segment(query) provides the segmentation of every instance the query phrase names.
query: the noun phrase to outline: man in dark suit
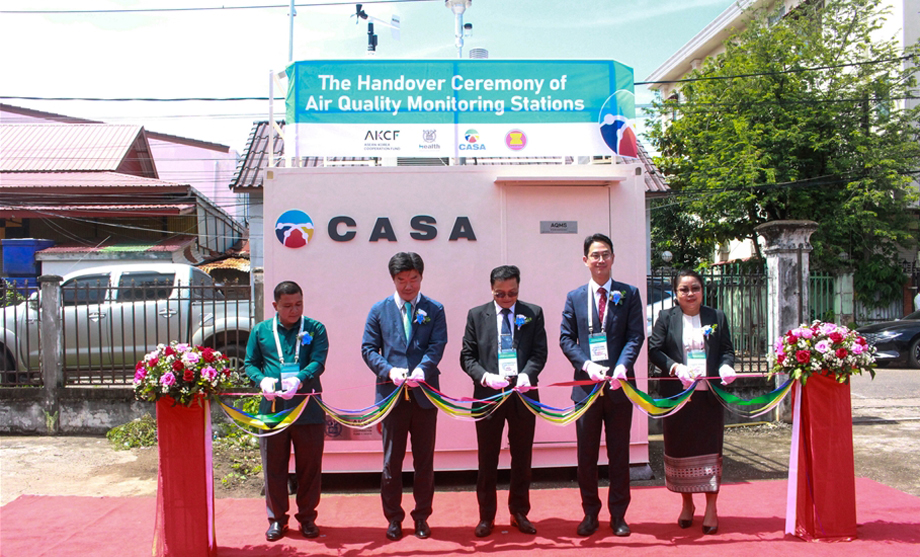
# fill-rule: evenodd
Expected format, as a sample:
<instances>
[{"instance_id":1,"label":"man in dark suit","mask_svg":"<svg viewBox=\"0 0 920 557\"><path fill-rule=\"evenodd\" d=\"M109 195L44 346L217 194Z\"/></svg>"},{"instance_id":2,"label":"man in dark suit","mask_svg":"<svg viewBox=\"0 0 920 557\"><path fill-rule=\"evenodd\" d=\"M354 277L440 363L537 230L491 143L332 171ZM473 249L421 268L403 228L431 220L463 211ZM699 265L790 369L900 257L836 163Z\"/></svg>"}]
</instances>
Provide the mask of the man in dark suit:
<instances>
[{"instance_id":1,"label":"man in dark suit","mask_svg":"<svg viewBox=\"0 0 920 557\"><path fill-rule=\"evenodd\" d=\"M302 403L306 393L322 391L320 376L324 371L329 345L324 324L303 315L303 291L294 281L284 281L275 286L273 306L277 313L274 317L256 325L249 336L244 366L246 373L262 390L263 397L258 410L263 414L291 409ZM316 538L321 533L315 522L321 494L321 476L325 426L325 413L312 397L298 419L280 433L259 439L263 467L267 512L270 525L265 535L268 541L280 540L288 529L288 470L292 444L295 458L297 519L306 538Z\"/></svg>"},{"instance_id":2,"label":"man in dark suit","mask_svg":"<svg viewBox=\"0 0 920 557\"><path fill-rule=\"evenodd\" d=\"M411 514L414 521L416 536L423 539L431 536L427 520L431 513L434 488L434 471L433 464L436 433L437 411L418 386L421 381L437 389L439 385L439 364L447 342L447 329L444 308L440 303L421 294L420 289L424 268L422 258L416 253L399 252L391 258L388 265L396 290L395 294L375 304L368 315L362 342L362 355L367 365L377 375L376 399L379 403L405 382L411 388L406 398L400 399L382 423L384 459L381 492L384 514L389 523L386 535L388 539L397 540L402 537L401 523L405 516L402 506L402 467L408 438L411 434L414 473L413 492L416 506Z\"/></svg>"},{"instance_id":3,"label":"man in dark suit","mask_svg":"<svg viewBox=\"0 0 920 557\"><path fill-rule=\"evenodd\" d=\"M633 406L619 388L618 379L626 379L637 358L645 336L645 313L637 287L612 280L611 271L614 260L613 243L605 234L595 234L585 238L583 260L592 275L589 283L568 293L562 319L560 341L561 348L575 369L574 379L602 383L602 392L595 402L576 422L577 448L577 475L585 517L576 529L579 536L589 536L598 529L598 514L602 507L598 492L598 461L601 429L604 429L609 468L608 509L611 515L610 525L616 536L628 536L631 532L624 518L630 500L629 485L629 441ZM575 386L572 395L573 401L580 402L590 394L593 386Z\"/></svg>"},{"instance_id":4,"label":"man in dark suit","mask_svg":"<svg viewBox=\"0 0 920 557\"><path fill-rule=\"evenodd\" d=\"M493 301L469 310L460 359L461 367L473 379L475 399L485 399L511 387L534 400L539 400L537 392L524 393L537 386L537 379L545 364L547 356L547 343L542 308L518 300L520 273L516 266L503 265L492 270L490 278ZM514 394L485 419L476 422L479 467L477 483L477 495L480 511L480 521L474 532L478 538L491 534L497 509L496 483L503 428L507 420L511 457L511 474L508 506L511 514L511 524L525 534L536 534L536 529L526 517L530 509L529 488L531 481L531 462L535 423L535 416L518 396Z\"/></svg>"}]
</instances>

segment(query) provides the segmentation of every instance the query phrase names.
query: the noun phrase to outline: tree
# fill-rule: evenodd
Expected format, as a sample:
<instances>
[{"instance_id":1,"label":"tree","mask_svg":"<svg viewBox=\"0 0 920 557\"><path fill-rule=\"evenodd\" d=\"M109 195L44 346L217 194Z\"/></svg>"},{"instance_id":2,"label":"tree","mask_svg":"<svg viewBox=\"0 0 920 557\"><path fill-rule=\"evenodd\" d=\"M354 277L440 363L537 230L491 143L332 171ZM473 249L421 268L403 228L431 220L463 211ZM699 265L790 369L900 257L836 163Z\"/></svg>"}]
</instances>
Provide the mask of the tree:
<instances>
[{"instance_id":1,"label":"tree","mask_svg":"<svg viewBox=\"0 0 920 557\"><path fill-rule=\"evenodd\" d=\"M718 241L749 237L757 245L754 228L763 222L786 219L809 219L820 224L812 239L812 269L835 273L852 266L856 288L862 301L879 306L898 297L905 278L898 261L898 250L917 245L916 215L908 209L917 197L914 181L920 162L917 109L905 110L903 100L917 96L914 65L919 50L916 44L901 52L894 41L876 38L886 15L878 0L827 0L823 2L804 2L784 18L766 10L754 13L746 28L727 40L725 53L706 60L680 88L680 99L656 100L650 137L662 155L656 161L678 199L695 215L705 233Z\"/></svg>"}]
</instances>

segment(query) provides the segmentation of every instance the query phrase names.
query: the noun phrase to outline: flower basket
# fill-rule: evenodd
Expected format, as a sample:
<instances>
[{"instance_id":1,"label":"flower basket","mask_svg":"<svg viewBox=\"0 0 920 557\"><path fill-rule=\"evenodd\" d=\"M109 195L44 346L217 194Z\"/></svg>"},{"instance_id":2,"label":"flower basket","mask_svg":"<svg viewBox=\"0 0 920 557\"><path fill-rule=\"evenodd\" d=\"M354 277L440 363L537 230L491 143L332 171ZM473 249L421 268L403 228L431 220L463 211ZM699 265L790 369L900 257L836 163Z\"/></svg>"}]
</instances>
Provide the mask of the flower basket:
<instances>
[{"instance_id":1,"label":"flower basket","mask_svg":"<svg viewBox=\"0 0 920 557\"><path fill-rule=\"evenodd\" d=\"M136 364L136 370L133 383L136 399L156 402L162 397L169 397L177 404L187 406L200 400L202 395L206 398L213 398L225 391L231 386L231 371L227 356L218 351L206 347L174 342L169 345L161 344Z\"/></svg>"},{"instance_id":2,"label":"flower basket","mask_svg":"<svg viewBox=\"0 0 920 557\"><path fill-rule=\"evenodd\" d=\"M791 330L776 342L770 355L773 363L771 373L787 373L797 381L793 389L793 428L790 455L785 532L810 541L851 541L857 537L854 464L849 376L867 371L874 378L874 348L855 332L835 324L816 321Z\"/></svg>"}]
</instances>

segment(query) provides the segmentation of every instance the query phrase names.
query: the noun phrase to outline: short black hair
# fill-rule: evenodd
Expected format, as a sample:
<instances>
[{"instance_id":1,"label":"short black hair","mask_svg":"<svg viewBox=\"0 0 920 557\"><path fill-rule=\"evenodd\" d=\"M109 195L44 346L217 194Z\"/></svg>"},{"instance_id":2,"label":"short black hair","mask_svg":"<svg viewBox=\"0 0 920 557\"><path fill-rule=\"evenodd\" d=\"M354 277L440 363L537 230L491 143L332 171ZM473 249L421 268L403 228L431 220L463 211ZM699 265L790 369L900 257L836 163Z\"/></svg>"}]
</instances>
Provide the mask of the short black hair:
<instances>
[{"instance_id":1,"label":"short black hair","mask_svg":"<svg viewBox=\"0 0 920 557\"><path fill-rule=\"evenodd\" d=\"M496 282L504 281L511 279L515 279L518 284L520 283L520 272L517 266L511 265L503 265L495 268L491 271L490 278L490 283L493 287Z\"/></svg>"},{"instance_id":2,"label":"short black hair","mask_svg":"<svg viewBox=\"0 0 920 557\"><path fill-rule=\"evenodd\" d=\"M687 277L691 277L697 280L701 287L705 287L705 283L703 278L699 272L689 269L681 269L677 275L676 280L674 287L676 288L682 278Z\"/></svg>"},{"instance_id":3,"label":"short black hair","mask_svg":"<svg viewBox=\"0 0 920 557\"><path fill-rule=\"evenodd\" d=\"M296 282L290 281L284 281L275 286L274 292L274 301L278 302L283 295L303 294L301 287Z\"/></svg>"},{"instance_id":4,"label":"short black hair","mask_svg":"<svg viewBox=\"0 0 920 557\"><path fill-rule=\"evenodd\" d=\"M400 252L392 256L388 263L388 267L391 278L395 278L397 274L407 271L416 270L422 277L424 269L424 264L422 259L417 253L411 252Z\"/></svg>"},{"instance_id":5,"label":"short black hair","mask_svg":"<svg viewBox=\"0 0 920 557\"><path fill-rule=\"evenodd\" d=\"M587 256L588 255L591 244L598 242L605 243L610 247L611 253L614 253L613 242L608 236L601 233L596 233L586 237L584 241L584 255Z\"/></svg>"}]
</instances>

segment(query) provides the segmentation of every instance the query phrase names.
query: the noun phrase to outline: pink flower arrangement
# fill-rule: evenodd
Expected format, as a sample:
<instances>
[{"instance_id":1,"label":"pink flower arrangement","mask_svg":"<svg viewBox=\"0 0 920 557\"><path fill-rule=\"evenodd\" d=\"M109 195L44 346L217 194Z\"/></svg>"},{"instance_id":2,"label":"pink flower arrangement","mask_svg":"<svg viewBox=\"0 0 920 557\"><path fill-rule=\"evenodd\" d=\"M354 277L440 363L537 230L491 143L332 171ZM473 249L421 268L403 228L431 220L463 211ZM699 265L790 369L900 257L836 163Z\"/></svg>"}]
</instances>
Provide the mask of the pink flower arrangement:
<instances>
[{"instance_id":1,"label":"pink flower arrangement","mask_svg":"<svg viewBox=\"0 0 920 557\"><path fill-rule=\"evenodd\" d=\"M232 385L231 377L233 371L226 356L211 348L180 343L172 343L168 345L159 345L136 364L134 380L135 397L139 400L154 401L165 395L171 397L179 404L190 405L200 396L213 397L228 389Z\"/></svg>"},{"instance_id":2,"label":"pink flower arrangement","mask_svg":"<svg viewBox=\"0 0 920 557\"><path fill-rule=\"evenodd\" d=\"M785 373L805 383L808 377L814 374L821 374L835 377L838 382L847 382L850 375L869 372L874 379L875 356L875 348L869 345L865 339L846 327L830 323L816 321L809 325L802 325L789 331L775 342L768 356L771 361L771 373Z\"/></svg>"}]
</instances>

